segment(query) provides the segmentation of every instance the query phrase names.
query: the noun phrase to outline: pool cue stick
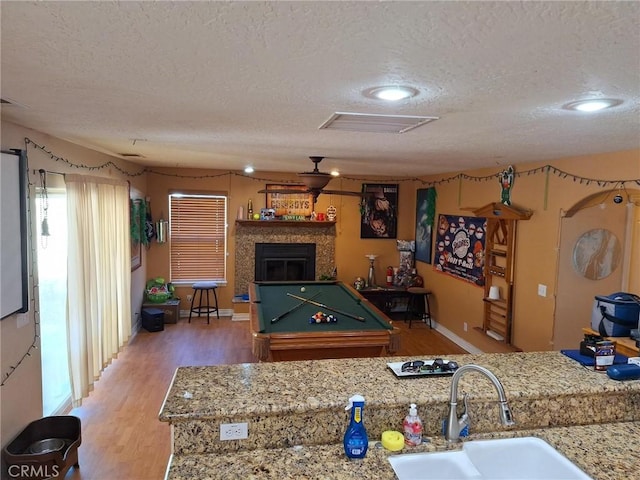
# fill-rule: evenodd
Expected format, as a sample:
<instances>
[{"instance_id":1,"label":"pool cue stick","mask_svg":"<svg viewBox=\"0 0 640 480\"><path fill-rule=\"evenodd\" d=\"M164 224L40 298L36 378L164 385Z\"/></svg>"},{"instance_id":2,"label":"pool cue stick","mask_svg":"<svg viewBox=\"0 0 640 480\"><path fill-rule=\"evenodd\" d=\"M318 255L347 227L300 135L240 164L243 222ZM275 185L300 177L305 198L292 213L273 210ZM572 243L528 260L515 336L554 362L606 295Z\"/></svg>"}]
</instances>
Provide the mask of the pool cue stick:
<instances>
[{"instance_id":1,"label":"pool cue stick","mask_svg":"<svg viewBox=\"0 0 640 480\"><path fill-rule=\"evenodd\" d=\"M363 322L367 320L363 317L359 316L346 312L333 308L321 303L309 300L307 302L319 307L327 309L337 313L357 320ZM288 293L286 294L290 296L301 300L304 298Z\"/></svg>"},{"instance_id":2,"label":"pool cue stick","mask_svg":"<svg viewBox=\"0 0 640 480\"><path fill-rule=\"evenodd\" d=\"M301 297L296 297L303 300L302 302L296 305L287 311L271 319L271 323L275 323L285 316L301 307L312 299L316 297L321 293L323 292L317 292L317 293L308 299L304 299Z\"/></svg>"}]
</instances>

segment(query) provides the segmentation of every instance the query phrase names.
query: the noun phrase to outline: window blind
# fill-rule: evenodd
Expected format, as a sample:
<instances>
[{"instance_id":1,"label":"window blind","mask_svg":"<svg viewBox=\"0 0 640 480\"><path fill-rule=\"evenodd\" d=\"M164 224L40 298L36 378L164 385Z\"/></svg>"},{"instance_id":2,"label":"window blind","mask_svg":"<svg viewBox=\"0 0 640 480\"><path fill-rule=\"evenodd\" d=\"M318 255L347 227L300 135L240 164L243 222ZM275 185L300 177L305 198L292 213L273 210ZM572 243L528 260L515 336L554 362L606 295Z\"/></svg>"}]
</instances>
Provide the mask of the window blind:
<instances>
[{"instance_id":1,"label":"window blind","mask_svg":"<svg viewBox=\"0 0 640 480\"><path fill-rule=\"evenodd\" d=\"M205 280L222 281L226 280L226 260L227 240L226 235L227 197L218 195L204 195L170 194L170 211L169 228L170 234L171 282L192 282Z\"/></svg>"}]
</instances>

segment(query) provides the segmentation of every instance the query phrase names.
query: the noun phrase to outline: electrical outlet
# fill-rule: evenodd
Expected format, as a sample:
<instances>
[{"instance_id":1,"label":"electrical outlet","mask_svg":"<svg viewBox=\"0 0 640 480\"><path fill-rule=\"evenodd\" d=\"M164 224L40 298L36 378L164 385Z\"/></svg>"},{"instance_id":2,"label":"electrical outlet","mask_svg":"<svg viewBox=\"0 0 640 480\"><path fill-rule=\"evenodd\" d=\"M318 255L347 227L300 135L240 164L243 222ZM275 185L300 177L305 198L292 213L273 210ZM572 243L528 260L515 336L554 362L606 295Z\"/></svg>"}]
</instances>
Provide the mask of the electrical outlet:
<instances>
[{"instance_id":1,"label":"electrical outlet","mask_svg":"<svg viewBox=\"0 0 640 480\"><path fill-rule=\"evenodd\" d=\"M239 440L248 438L248 423L238 423L220 424L220 440Z\"/></svg>"},{"instance_id":2,"label":"electrical outlet","mask_svg":"<svg viewBox=\"0 0 640 480\"><path fill-rule=\"evenodd\" d=\"M189 304L192 300L192 294L191 296L190 294L186 296L187 302L189 302Z\"/></svg>"},{"instance_id":3,"label":"electrical outlet","mask_svg":"<svg viewBox=\"0 0 640 480\"><path fill-rule=\"evenodd\" d=\"M547 295L547 286L542 284L538 284L538 295L542 297L546 297Z\"/></svg>"},{"instance_id":4,"label":"electrical outlet","mask_svg":"<svg viewBox=\"0 0 640 480\"><path fill-rule=\"evenodd\" d=\"M466 333L468 330L468 326L467 322L463 322L463 329Z\"/></svg>"}]
</instances>

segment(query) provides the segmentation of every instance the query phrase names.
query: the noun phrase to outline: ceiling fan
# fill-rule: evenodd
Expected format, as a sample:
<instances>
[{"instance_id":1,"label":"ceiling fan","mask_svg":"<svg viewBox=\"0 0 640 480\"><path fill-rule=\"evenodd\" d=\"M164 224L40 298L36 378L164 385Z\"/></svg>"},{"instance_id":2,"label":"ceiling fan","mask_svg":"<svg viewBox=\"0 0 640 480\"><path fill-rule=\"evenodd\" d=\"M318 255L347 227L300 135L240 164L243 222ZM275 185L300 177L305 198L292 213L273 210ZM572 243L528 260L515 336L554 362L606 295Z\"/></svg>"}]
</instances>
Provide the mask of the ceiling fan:
<instances>
[{"instance_id":1,"label":"ceiling fan","mask_svg":"<svg viewBox=\"0 0 640 480\"><path fill-rule=\"evenodd\" d=\"M320 156L309 157L314 164L314 169L310 172L297 173L300 180L307 188L307 192L312 194L314 202L321 193L336 195L345 195L363 197L363 192L356 192L337 190L326 190L324 188L332 178L331 174L319 171L318 164L325 158ZM301 189L279 189L261 190L257 193L301 194Z\"/></svg>"}]
</instances>

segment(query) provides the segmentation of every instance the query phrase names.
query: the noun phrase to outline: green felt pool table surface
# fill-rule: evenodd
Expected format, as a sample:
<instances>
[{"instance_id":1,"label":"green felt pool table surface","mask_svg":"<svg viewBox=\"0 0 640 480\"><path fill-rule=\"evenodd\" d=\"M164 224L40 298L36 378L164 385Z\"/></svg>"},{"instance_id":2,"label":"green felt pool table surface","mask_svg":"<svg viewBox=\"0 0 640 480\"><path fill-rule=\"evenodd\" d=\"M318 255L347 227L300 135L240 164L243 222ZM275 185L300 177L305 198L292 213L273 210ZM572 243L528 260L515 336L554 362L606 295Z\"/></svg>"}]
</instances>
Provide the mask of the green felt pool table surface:
<instances>
[{"instance_id":1,"label":"green felt pool table surface","mask_svg":"<svg viewBox=\"0 0 640 480\"><path fill-rule=\"evenodd\" d=\"M257 284L258 297L254 300L261 304L259 311L261 331L270 333L283 332L310 331L335 330L363 330L392 329L392 325L388 323L370 303L341 283L335 282L310 282L306 283L296 282L295 283ZM318 312L334 315L338 320L334 323L309 323L310 318ZM321 307L308 302L288 313L291 309L300 305L303 301L288 294L307 299L327 306ZM365 321L357 320L349 315L360 317ZM270 321L281 316L276 322Z\"/></svg>"},{"instance_id":2,"label":"green felt pool table surface","mask_svg":"<svg viewBox=\"0 0 640 480\"><path fill-rule=\"evenodd\" d=\"M250 313L254 343L254 353L261 360L283 356L282 350L294 350L287 359L322 358L332 358L381 355L376 349L387 348L393 351L398 344L399 332L388 317L351 287L337 281L299 282L254 282L250 288ZM330 323L311 323L310 318L318 312L334 315L338 321ZM312 304L304 299L310 300L323 306ZM267 347L271 353L267 355Z\"/></svg>"}]
</instances>

